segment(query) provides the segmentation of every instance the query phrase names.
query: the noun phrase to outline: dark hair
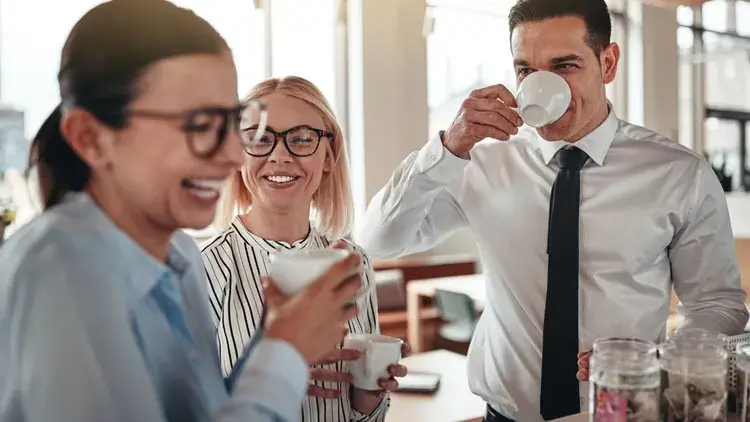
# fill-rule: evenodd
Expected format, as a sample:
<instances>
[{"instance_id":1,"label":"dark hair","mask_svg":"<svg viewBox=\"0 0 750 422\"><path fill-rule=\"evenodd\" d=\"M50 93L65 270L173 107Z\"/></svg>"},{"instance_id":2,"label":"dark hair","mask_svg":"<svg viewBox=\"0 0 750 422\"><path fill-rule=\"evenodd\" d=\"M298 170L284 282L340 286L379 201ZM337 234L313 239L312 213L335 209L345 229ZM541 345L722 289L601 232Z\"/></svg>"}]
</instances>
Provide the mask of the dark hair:
<instances>
[{"instance_id":1,"label":"dark hair","mask_svg":"<svg viewBox=\"0 0 750 422\"><path fill-rule=\"evenodd\" d=\"M211 25L191 11L180 8L165 0L112 0L90 10L74 26L63 47L58 78L61 102L44 122L32 142L29 160L29 169L38 166L38 175L44 209L58 204L67 192L84 190L89 180L91 171L87 164L75 153L61 133L60 126L63 113L75 107L82 107L105 124L118 129L127 125L127 107L138 93L139 78L149 66L162 59L189 54L216 54L229 50L226 42Z\"/></svg>"},{"instance_id":2,"label":"dark hair","mask_svg":"<svg viewBox=\"0 0 750 422\"><path fill-rule=\"evenodd\" d=\"M510 10L508 18L511 36L515 27L524 22L536 22L554 18L573 16L581 18L584 22L587 28L586 42L598 57L606 46L610 44L612 29L611 17L605 0L519 0Z\"/></svg>"}]
</instances>

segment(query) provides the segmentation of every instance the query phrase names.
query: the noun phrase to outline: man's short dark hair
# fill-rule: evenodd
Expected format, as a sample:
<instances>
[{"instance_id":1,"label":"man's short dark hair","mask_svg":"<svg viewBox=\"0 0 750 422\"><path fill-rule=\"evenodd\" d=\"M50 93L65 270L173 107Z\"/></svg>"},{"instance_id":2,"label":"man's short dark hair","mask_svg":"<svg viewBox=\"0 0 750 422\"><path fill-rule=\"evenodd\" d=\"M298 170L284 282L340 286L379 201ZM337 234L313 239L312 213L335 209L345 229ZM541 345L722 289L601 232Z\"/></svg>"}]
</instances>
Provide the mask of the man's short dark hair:
<instances>
[{"instance_id":1,"label":"man's short dark hair","mask_svg":"<svg viewBox=\"0 0 750 422\"><path fill-rule=\"evenodd\" d=\"M511 35L517 25L527 22L537 22L549 19L572 16L582 18L587 28L586 42L598 57L606 46L610 45L612 25L608 7L605 0L518 0L516 4L511 8L508 16L509 28Z\"/></svg>"}]
</instances>

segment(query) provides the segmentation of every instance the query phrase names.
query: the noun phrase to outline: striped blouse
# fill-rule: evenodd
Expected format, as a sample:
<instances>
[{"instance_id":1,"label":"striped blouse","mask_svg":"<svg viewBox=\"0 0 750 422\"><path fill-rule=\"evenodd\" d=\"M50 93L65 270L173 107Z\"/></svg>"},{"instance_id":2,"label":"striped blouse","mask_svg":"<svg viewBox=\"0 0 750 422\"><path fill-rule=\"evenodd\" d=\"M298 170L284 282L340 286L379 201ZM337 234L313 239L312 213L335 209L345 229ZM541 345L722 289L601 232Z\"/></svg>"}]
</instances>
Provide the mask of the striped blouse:
<instances>
[{"instance_id":1,"label":"striped blouse","mask_svg":"<svg viewBox=\"0 0 750 422\"><path fill-rule=\"evenodd\" d=\"M251 233L237 216L224 232L203 244L201 248L208 281L209 296L223 374L227 377L243 350L254 334L261 319L264 301L261 277L268 274L269 254L280 249L318 249L328 247L332 242L311 228L307 237L292 244L264 239ZM384 400L371 415L363 415L351 407L349 394L343 394L337 399L327 399L307 396L302 403L302 422L384 421L389 399ZM351 333L379 333L376 293L373 287L370 294L359 300L360 313L347 324ZM361 255L365 269L362 276L362 283L367 286L374 282L370 261L359 246L347 242L348 249ZM331 365L322 365L319 367L348 373L347 364L339 362ZM316 381L316 385L327 388L336 388L336 383Z\"/></svg>"}]
</instances>

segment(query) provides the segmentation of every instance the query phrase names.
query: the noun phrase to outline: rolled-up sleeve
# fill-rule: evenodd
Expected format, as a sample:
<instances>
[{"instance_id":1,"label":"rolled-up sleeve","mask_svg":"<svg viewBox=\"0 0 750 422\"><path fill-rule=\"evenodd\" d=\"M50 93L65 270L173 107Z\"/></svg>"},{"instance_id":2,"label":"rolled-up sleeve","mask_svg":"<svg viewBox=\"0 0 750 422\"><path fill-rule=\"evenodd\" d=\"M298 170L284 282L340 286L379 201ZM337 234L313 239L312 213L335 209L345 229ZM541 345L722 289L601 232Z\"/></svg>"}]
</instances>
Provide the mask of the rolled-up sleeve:
<instances>
[{"instance_id":1,"label":"rolled-up sleeve","mask_svg":"<svg viewBox=\"0 0 750 422\"><path fill-rule=\"evenodd\" d=\"M742 287L735 253L734 242L725 195L715 175L707 166L703 165L700 169L693 206L687 221L675 237L669 250L669 254L675 291L680 301L678 310L685 319L679 328L698 328L731 335L742 333L748 320L748 312L745 304L746 293Z\"/></svg>"}]
</instances>

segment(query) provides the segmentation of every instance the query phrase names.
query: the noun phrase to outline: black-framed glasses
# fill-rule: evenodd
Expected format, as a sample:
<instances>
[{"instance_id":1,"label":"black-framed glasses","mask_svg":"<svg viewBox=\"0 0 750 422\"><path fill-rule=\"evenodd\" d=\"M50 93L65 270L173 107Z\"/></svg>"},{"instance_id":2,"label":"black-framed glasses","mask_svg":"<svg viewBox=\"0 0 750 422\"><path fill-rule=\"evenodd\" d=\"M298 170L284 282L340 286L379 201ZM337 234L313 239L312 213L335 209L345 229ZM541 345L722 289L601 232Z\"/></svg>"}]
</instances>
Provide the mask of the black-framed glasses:
<instances>
[{"instance_id":1,"label":"black-framed glasses","mask_svg":"<svg viewBox=\"0 0 750 422\"><path fill-rule=\"evenodd\" d=\"M128 117L140 117L161 120L168 120L178 122L182 131L186 134L187 141L192 153L201 158L209 158L219 150L226 140L230 131L239 131L240 127L252 126L264 129L258 134L259 138L265 130L267 119L267 107L265 103L258 101L249 101L235 107L209 107L193 109L180 112L165 112L161 111L132 109L128 111ZM243 135L241 137L243 144L243 149L247 150L249 143L256 141Z\"/></svg>"},{"instance_id":2,"label":"black-framed glasses","mask_svg":"<svg viewBox=\"0 0 750 422\"><path fill-rule=\"evenodd\" d=\"M320 144L321 138L325 137L332 139L334 133L312 127L308 125L302 125L294 127L282 132L277 132L267 127L262 131L259 125L249 126L243 126L241 133L247 154L256 157L264 157L270 155L276 147L280 138L283 142L284 146L291 155L299 157L306 157L314 154L318 149Z\"/></svg>"}]
</instances>

